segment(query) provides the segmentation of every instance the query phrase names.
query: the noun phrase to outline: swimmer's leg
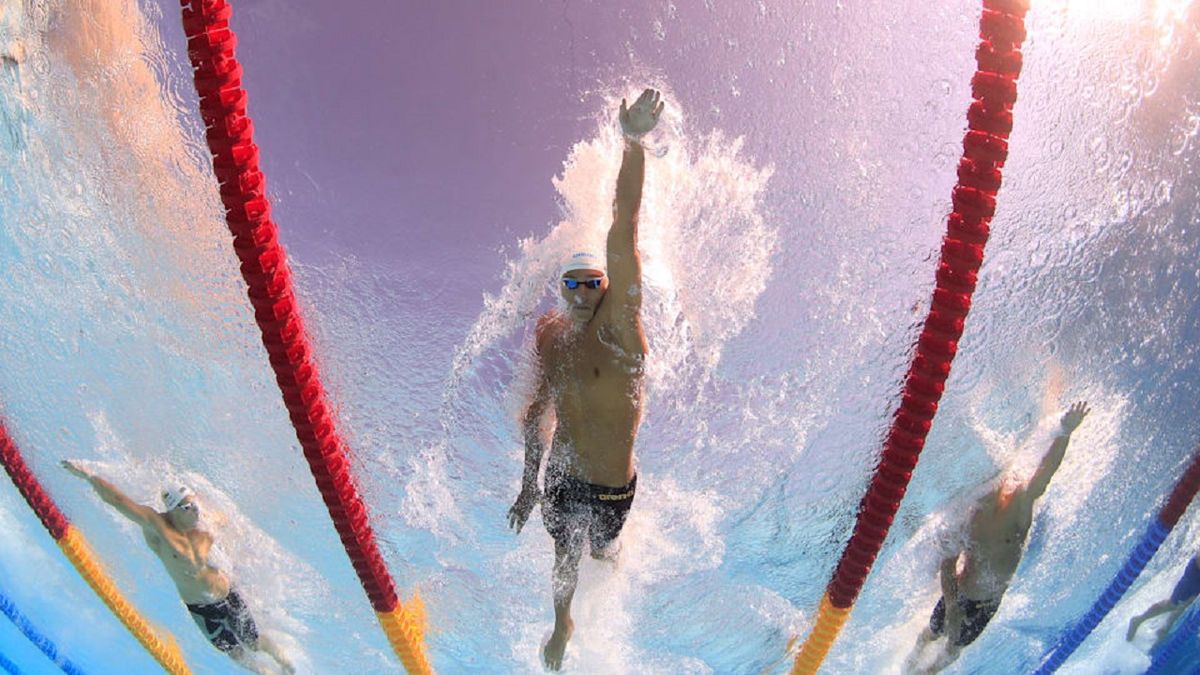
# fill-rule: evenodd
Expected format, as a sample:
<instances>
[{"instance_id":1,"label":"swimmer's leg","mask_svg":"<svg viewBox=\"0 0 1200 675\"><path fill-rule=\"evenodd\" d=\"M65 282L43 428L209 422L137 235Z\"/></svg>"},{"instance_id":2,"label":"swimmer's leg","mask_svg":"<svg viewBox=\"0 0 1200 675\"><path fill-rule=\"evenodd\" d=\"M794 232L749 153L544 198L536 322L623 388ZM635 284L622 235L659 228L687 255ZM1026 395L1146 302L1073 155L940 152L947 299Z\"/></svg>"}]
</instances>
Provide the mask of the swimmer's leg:
<instances>
[{"instance_id":1,"label":"swimmer's leg","mask_svg":"<svg viewBox=\"0 0 1200 675\"><path fill-rule=\"evenodd\" d=\"M26 56L24 42L15 37L8 41L0 43L0 64L9 63L14 65L23 62ZM16 34L18 30L17 24L20 20L19 9L15 10L14 15L7 14L13 10L7 5L0 3L0 40L7 37L11 34Z\"/></svg>"},{"instance_id":2,"label":"swimmer's leg","mask_svg":"<svg viewBox=\"0 0 1200 675\"><path fill-rule=\"evenodd\" d=\"M290 674L295 672L295 667L287 657L281 647L276 643L263 633L259 635L257 646L258 650L263 652L271 657L279 666L284 674Z\"/></svg>"},{"instance_id":3,"label":"swimmer's leg","mask_svg":"<svg viewBox=\"0 0 1200 675\"><path fill-rule=\"evenodd\" d=\"M948 640L944 644L944 649L939 652L938 656L926 672L933 673L939 672L947 667L957 659L962 648L954 644Z\"/></svg>"},{"instance_id":4,"label":"swimmer's leg","mask_svg":"<svg viewBox=\"0 0 1200 675\"><path fill-rule=\"evenodd\" d=\"M904 663L903 672L908 673L924 673L935 672L931 666L921 667L922 657L931 644L943 637L945 630L945 600L943 596L938 602L931 613L929 621L923 629L912 651Z\"/></svg>"},{"instance_id":5,"label":"swimmer's leg","mask_svg":"<svg viewBox=\"0 0 1200 675\"><path fill-rule=\"evenodd\" d=\"M594 502L592 508L590 530L590 554L593 559L614 564L618 562L621 549L620 537L633 501L633 493L636 487L636 478L627 486L628 494L624 499Z\"/></svg>"},{"instance_id":6,"label":"swimmer's leg","mask_svg":"<svg viewBox=\"0 0 1200 675\"><path fill-rule=\"evenodd\" d=\"M927 625L919 635L915 645L905 661L902 672L907 673L916 672L919 661L921 656L931 643L933 643L938 637Z\"/></svg>"},{"instance_id":7,"label":"swimmer's leg","mask_svg":"<svg viewBox=\"0 0 1200 675\"><path fill-rule=\"evenodd\" d=\"M582 551L581 541L576 537L569 537L564 541L555 543L556 557L553 574L553 591L555 615L555 625L551 636L543 650L544 665L551 670L560 670L566 646L573 632L573 621L570 615L570 608L578 579L578 568Z\"/></svg>"},{"instance_id":8,"label":"swimmer's leg","mask_svg":"<svg viewBox=\"0 0 1200 675\"><path fill-rule=\"evenodd\" d=\"M20 28L18 24L21 20L20 9L14 11L3 3L0 3L0 66L9 66L15 69L26 60L27 52L24 41L19 35Z\"/></svg>"},{"instance_id":9,"label":"swimmer's leg","mask_svg":"<svg viewBox=\"0 0 1200 675\"><path fill-rule=\"evenodd\" d=\"M235 662L243 668L259 675L275 675L271 671L255 661L252 656L252 653L240 646L231 648L227 653Z\"/></svg>"},{"instance_id":10,"label":"swimmer's leg","mask_svg":"<svg viewBox=\"0 0 1200 675\"><path fill-rule=\"evenodd\" d=\"M15 66L24 62L26 57L26 50L24 42L19 40L15 40L7 44L0 46L0 64L10 64Z\"/></svg>"},{"instance_id":11,"label":"swimmer's leg","mask_svg":"<svg viewBox=\"0 0 1200 675\"><path fill-rule=\"evenodd\" d=\"M598 561L610 563L615 565L619 562L620 554L622 547L619 539L610 542L606 545L602 546L592 546L590 553L592 558Z\"/></svg>"}]
</instances>

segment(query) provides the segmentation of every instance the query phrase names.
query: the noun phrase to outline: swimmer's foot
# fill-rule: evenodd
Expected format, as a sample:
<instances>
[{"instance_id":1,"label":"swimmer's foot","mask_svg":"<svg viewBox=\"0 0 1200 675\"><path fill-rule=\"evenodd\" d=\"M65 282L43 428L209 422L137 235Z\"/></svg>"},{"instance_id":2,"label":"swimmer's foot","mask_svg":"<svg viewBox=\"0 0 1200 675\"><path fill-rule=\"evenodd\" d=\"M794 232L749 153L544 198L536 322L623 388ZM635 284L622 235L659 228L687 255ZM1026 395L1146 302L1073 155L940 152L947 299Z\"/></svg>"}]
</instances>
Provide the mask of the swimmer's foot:
<instances>
[{"instance_id":1,"label":"swimmer's foot","mask_svg":"<svg viewBox=\"0 0 1200 675\"><path fill-rule=\"evenodd\" d=\"M565 625L561 627L556 625L555 629L551 635L543 650L543 660L546 668L556 671L561 669L566 646L573 633L573 621L568 618Z\"/></svg>"},{"instance_id":2,"label":"swimmer's foot","mask_svg":"<svg viewBox=\"0 0 1200 675\"><path fill-rule=\"evenodd\" d=\"M258 662L250 653L238 647L229 653L232 659L241 666L246 669L259 675L275 675L275 671L263 664Z\"/></svg>"},{"instance_id":3,"label":"swimmer's foot","mask_svg":"<svg viewBox=\"0 0 1200 675\"><path fill-rule=\"evenodd\" d=\"M291 661L287 658L277 649L268 652L279 667L280 671L283 675L292 675L297 671Z\"/></svg>"},{"instance_id":4,"label":"swimmer's foot","mask_svg":"<svg viewBox=\"0 0 1200 675\"><path fill-rule=\"evenodd\" d=\"M592 548L591 552L593 559L619 566L620 556L622 547L619 541L615 541L606 547L601 549Z\"/></svg>"}]
</instances>

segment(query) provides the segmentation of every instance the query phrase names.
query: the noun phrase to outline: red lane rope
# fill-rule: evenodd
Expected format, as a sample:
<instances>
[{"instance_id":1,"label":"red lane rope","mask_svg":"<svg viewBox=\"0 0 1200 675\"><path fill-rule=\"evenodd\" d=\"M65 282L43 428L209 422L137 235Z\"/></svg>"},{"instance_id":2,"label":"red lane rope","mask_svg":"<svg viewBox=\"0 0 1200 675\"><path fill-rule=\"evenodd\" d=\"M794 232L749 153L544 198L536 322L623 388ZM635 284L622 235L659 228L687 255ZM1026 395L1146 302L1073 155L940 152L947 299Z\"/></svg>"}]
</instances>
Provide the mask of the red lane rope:
<instances>
[{"instance_id":1,"label":"red lane rope","mask_svg":"<svg viewBox=\"0 0 1200 675\"><path fill-rule=\"evenodd\" d=\"M8 434L4 424L0 420L0 461L23 497L55 541L61 540L67 533L70 523L32 473L19 450Z\"/></svg>"},{"instance_id":2,"label":"red lane rope","mask_svg":"<svg viewBox=\"0 0 1200 675\"><path fill-rule=\"evenodd\" d=\"M344 442L337 431L313 358L313 351L297 306L288 263L270 212L257 146L253 142L253 125L246 112L247 96L241 85L242 69L234 54L236 38L228 25L232 10L225 0L181 0L184 30L208 142L228 224L258 326L286 406L312 474L347 553L376 613L387 614L398 608L398 599L391 577L379 552L365 507L352 480Z\"/></svg>"},{"instance_id":3,"label":"red lane rope","mask_svg":"<svg viewBox=\"0 0 1200 675\"><path fill-rule=\"evenodd\" d=\"M968 129L963 142L964 153L958 167L958 181L952 192L953 211L948 217L931 309L921 332L901 396L901 402L885 440L879 466L860 505L856 527L825 593L835 608L852 607L887 536L893 518L904 495L938 407L969 309L995 208L1012 125L1012 107L1016 99L1016 81L1022 66L1021 46L1025 38L1024 18L1029 0L984 0L980 29L981 42L976 53L978 69L971 81L974 101L968 111Z\"/></svg>"},{"instance_id":4,"label":"red lane rope","mask_svg":"<svg viewBox=\"0 0 1200 675\"><path fill-rule=\"evenodd\" d=\"M1189 506L1200 489L1200 448L1197 448L1192 460L1184 474L1179 480L1158 515L1158 521L1168 530L1172 530Z\"/></svg>"}]
</instances>

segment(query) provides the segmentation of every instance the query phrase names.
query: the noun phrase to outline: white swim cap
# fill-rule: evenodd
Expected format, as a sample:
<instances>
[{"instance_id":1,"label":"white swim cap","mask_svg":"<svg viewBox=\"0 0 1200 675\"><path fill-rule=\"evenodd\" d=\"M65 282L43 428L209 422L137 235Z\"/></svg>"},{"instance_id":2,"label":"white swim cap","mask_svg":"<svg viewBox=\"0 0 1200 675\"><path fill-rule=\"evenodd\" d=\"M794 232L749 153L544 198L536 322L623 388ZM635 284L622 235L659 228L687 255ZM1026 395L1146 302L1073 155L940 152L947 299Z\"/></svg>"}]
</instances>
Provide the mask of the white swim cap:
<instances>
[{"instance_id":1,"label":"white swim cap","mask_svg":"<svg viewBox=\"0 0 1200 675\"><path fill-rule=\"evenodd\" d=\"M594 270L602 272L606 272L605 261L599 256L593 253L585 251L581 251L571 254L563 264L560 272L560 276L564 275L569 272L579 270Z\"/></svg>"},{"instance_id":2,"label":"white swim cap","mask_svg":"<svg viewBox=\"0 0 1200 675\"><path fill-rule=\"evenodd\" d=\"M178 486L178 487L164 491L162 495L164 506L166 511L170 511L174 509L186 498L194 494L187 486Z\"/></svg>"}]
</instances>

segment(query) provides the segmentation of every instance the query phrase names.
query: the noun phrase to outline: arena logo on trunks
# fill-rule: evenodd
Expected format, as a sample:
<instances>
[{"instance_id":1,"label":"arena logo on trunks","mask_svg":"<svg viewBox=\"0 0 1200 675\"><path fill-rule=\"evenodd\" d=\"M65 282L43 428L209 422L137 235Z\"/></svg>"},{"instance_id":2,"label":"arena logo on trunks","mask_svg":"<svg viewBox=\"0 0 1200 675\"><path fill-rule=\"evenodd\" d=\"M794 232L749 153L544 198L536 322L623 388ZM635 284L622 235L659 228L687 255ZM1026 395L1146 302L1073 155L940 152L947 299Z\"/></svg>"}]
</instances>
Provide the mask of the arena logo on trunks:
<instances>
[{"instance_id":1,"label":"arena logo on trunks","mask_svg":"<svg viewBox=\"0 0 1200 675\"><path fill-rule=\"evenodd\" d=\"M633 497L633 492L629 491L621 494L601 494L597 495L598 499L602 501L614 501L627 499Z\"/></svg>"}]
</instances>

